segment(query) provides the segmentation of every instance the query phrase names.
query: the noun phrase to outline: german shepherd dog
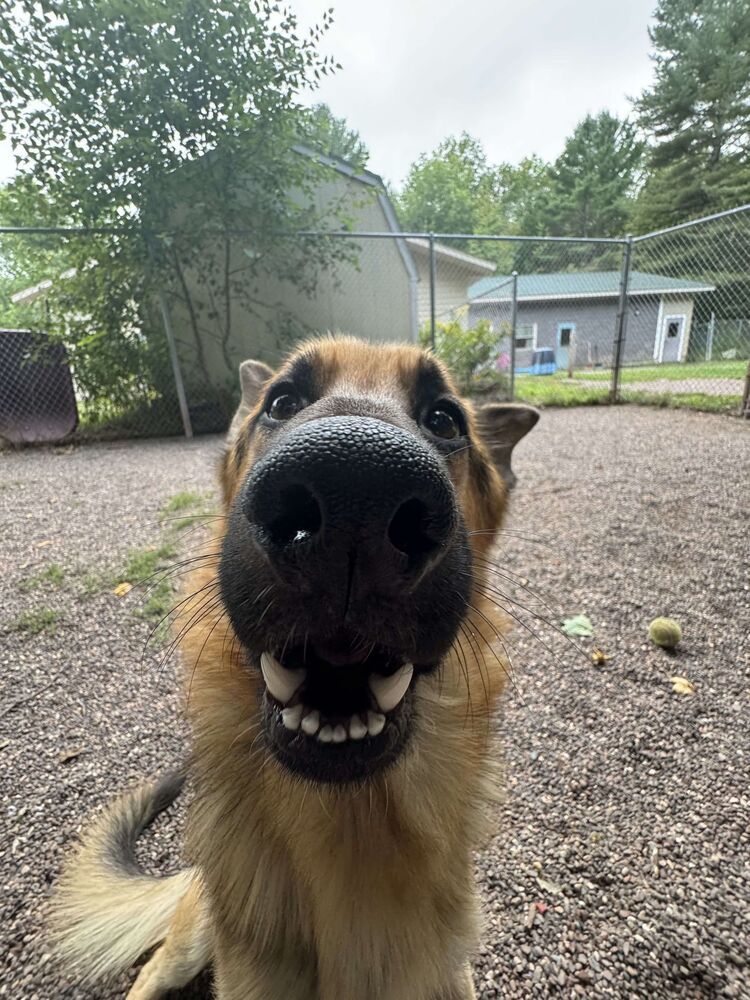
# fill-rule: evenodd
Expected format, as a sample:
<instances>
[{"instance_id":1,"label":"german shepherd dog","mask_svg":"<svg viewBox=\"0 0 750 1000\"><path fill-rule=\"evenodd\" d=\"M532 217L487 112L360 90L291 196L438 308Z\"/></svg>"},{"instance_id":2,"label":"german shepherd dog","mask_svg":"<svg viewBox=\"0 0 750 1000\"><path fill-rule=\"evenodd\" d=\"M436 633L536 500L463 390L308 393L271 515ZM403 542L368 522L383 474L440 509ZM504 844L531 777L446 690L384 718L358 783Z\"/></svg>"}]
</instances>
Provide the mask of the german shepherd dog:
<instances>
[{"instance_id":1,"label":"german shepherd dog","mask_svg":"<svg viewBox=\"0 0 750 1000\"><path fill-rule=\"evenodd\" d=\"M513 447L537 421L538 411L519 405L495 403L475 408L459 397L449 375L433 355L411 346L371 345L356 340L331 338L307 343L276 371L250 360L240 368L242 396L220 468L224 510L214 542L194 571L178 624L186 673L186 702L194 741L190 770L196 791L189 811L187 848L194 867L162 879L145 876L137 867L132 846L146 824L178 795L182 778L174 775L122 797L94 823L62 878L55 903L54 926L60 952L89 981L124 969L155 948L128 995L133 1000L151 1000L186 984L211 963L218 1000L466 1000L475 996L468 962L478 936L478 905L471 859L495 785L490 719L507 672L502 650L504 622L487 586L488 554L507 505Z\"/></svg>"}]
</instances>

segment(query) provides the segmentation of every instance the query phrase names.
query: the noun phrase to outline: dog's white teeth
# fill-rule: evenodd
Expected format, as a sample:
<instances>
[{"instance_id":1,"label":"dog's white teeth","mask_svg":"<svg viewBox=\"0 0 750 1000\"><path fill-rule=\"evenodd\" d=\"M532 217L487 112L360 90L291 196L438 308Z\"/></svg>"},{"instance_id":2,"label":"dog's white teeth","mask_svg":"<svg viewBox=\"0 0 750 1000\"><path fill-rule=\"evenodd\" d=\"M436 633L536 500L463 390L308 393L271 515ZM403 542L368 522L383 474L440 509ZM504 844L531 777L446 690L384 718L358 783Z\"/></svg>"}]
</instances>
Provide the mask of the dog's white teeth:
<instances>
[{"instance_id":1,"label":"dog's white teeth","mask_svg":"<svg viewBox=\"0 0 750 1000\"><path fill-rule=\"evenodd\" d=\"M329 743L333 741L334 737L334 732L332 727L328 724L327 724L322 727L317 735L318 740L325 743Z\"/></svg>"},{"instance_id":2,"label":"dog's white teeth","mask_svg":"<svg viewBox=\"0 0 750 1000\"><path fill-rule=\"evenodd\" d=\"M385 724L385 715L371 711L367 711L367 731L370 736L378 736L382 731Z\"/></svg>"},{"instance_id":3,"label":"dog's white teeth","mask_svg":"<svg viewBox=\"0 0 750 1000\"><path fill-rule=\"evenodd\" d=\"M363 722L359 715L356 714L351 717L349 725L349 735L351 739L356 740L364 739L368 732L368 727Z\"/></svg>"},{"instance_id":4,"label":"dog's white teeth","mask_svg":"<svg viewBox=\"0 0 750 1000\"><path fill-rule=\"evenodd\" d=\"M333 730L332 737L334 743L339 743L343 742L347 740L347 732L344 726L338 723Z\"/></svg>"},{"instance_id":5,"label":"dog's white teeth","mask_svg":"<svg viewBox=\"0 0 750 1000\"><path fill-rule=\"evenodd\" d=\"M301 724L302 731L306 734L311 736L316 734L320 726L320 713L316 710L312 710L302 719Z\"/></svg>"},{"instance_id":6,"label":"dog's white teeth","mask_svg":"<svg viewBox=\"0 0 750 1000\"><path fill-rule=\"evenodd\" d=\"M288 702L303 683L306 675L305 669L291 670L286 668L270 653L264 651L261 655L261 669L268 690L275 699L283 704Z\"/></svg>"},{"instance_id":7,"label":"dog's white teeth","mask_svg":"<svg viewBox=\"0 0 750 1000\"><path fill-rule=\"evenodd\" d=\"M290 730L295 731L299 730L303 709L303 704L299 704L290 708L286 708L282 710L281 714L284 727Z\"/></svg>"},{"instance_id":8,"label":"dog's white teeth","mask_svg":"<svg viewBox=\"0 0 750 1000\"><path fill-rule=\"evenodd\" d=\"M392 675L387 677L375 674L371 675L369 679L369 687L381 712L388 712L394 709L402 700L411 682L413 674L413 664L406 664Z\"/></svg>"}]
</instances>

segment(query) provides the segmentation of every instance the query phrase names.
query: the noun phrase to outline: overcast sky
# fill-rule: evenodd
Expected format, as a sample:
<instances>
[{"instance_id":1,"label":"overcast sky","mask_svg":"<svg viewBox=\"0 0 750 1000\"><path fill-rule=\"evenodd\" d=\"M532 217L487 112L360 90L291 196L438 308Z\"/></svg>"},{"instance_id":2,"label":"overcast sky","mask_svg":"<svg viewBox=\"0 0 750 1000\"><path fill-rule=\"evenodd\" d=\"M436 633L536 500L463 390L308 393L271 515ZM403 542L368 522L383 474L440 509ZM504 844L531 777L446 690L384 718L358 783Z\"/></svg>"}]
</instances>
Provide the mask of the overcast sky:
<instances>
[{"instance_id":1,"label":"overcast sky","mask_svg":"<svg viewBox=\"0 0 750 1000\"><path fill-rule=\"evenodd\" d=\"M606 108L621 115L629 112L628 96L636 95L652 79L647 28L656 0L374 0L332 0L336 21L324 41L323 50L334 55L344 68L321 86L314 99L323 100L360 131L371 152L370 168L395 184L401 181L414 158L434 148L443 137L465 130L482 141L492 162L514 162L534 152L550 160L560 152L564 139L584 114ZM327 5L316 0L290 0L304 25L315 22ZM12 174L12 159L7 142L0 147L0 180Z\"/></svg>"}]
</instances>

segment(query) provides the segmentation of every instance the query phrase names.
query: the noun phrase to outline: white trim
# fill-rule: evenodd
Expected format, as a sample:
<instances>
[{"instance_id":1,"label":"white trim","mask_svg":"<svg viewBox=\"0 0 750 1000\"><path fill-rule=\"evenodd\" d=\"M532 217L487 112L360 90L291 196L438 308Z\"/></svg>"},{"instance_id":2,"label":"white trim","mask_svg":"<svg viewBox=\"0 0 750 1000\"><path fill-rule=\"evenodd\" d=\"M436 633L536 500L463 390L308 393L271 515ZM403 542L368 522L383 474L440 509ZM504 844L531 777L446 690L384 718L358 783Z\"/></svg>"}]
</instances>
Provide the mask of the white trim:
<instances>
[{"instance_id":1,"label":"white trim","mask_svg":"<svg viewBox=\"0 0 750 1000\"><path fill-rule=\"evenodd\" d=\"M653 359L655 362L659 362L659 354L661 342L663 315L664 299L660 297L656 325L655 336L654 340Z\"/></svg>"},{"instance_id":2,"label":"white trim","mask_svg":"<svg viewBox=\"0 0 750 1000\"><path fill-rule=\"evenodd\" d=\"M470 254L450 248L443 244L435 242L435 248L436 256L444 257L456 260L471 266L481 271L494 273L496 269L496 265L488 261ZM423 239L416 237L406 237L405 242L410 246L429 253L429 240Z\"/></svg>"},{"instance_id":3,"label":"white trim","mask_svg":"<svg viewBox=\"0 0 750 1000\"><path fill-rule=\"evenodd\" d=\"M681 361L683 344L687 322L687 314L683 313L666 313L663 318L659 358L659 363L664 363L663 358L664 349L667 337L666 332L670 321L681 320L677 357L674 362L671 361L666 363L677 363Z\"/></svg>"},{"instance_id":4,"label":"white trim","mask_svg":"<svg viewBox=\"0 0 750 1000\"><path fill-rule=\"evenodd\" d=\"M585 292L566 294L533 295L519 296L517 302L577 300L595 298L617 298L619 293L615 291L605 292ZM632 290L628 292L628 298L649 297L659 295L685 296L705 292L716 291L715 286L700 287L679 289L654 289ZM477 297L470 300L470 305L493 304L502 303L511 301L511 296L492 298Z\"/></svg>"}]
</instances>

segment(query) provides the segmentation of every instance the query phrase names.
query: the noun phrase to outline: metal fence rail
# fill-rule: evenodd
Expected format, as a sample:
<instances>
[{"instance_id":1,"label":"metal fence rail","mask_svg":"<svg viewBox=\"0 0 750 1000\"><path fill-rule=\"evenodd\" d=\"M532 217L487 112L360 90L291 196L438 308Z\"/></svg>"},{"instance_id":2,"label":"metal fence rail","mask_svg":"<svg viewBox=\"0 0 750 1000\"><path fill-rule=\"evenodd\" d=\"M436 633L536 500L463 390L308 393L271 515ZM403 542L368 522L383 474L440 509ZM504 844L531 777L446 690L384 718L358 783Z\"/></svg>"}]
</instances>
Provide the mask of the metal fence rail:
<instances>
[{"instance_id":1,"label":"metal fence rail","mask_svg":"<svg viewBox=\"0 0 750 1000\"><path fill-rule=\"evenodd\" d=\"M544 406L629 401L750 415L750 205L638 237L590 238L331 230L285 235L259 245L252 232L217 233L216 243L191 256L179 252L170 241L118 229L0 228L0 435L14 442L54 439L70 434L123 436L201 433L225 428L234 406L236 364L253 353L272 362L305 336L328 331L351 333L369 340L418 340L446 359L463 391L481 398L520 399ZM212 262L220 250L230 279L219 281Z\"/></svg>"}]
</instances>

